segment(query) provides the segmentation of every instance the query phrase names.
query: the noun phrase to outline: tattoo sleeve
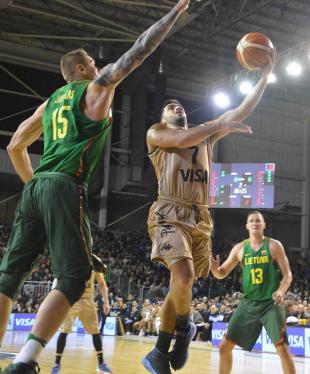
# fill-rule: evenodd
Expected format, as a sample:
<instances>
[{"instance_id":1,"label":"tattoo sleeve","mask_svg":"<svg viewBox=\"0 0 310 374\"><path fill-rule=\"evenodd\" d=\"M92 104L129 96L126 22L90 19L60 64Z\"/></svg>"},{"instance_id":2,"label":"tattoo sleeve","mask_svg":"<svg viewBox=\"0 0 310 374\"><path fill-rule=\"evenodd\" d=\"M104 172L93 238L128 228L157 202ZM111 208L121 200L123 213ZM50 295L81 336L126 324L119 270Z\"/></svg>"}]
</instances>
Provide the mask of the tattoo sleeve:
<instances>
[{"instance_id":1,"label":"tattoo sleeve","mask_svg":"<svg viewBox=\"0 0 310 374\"><path fill-rule=\"evenodd\" d=\"M103 68L94 82L97 84L104 86L113 85L117 84L132 72L136 68L141 65L144 60L154 51L165 38L178 18L180 14L174 7L170 12L142 34L138 38L133 46L126 52L122 55L116 63L108 65L104 68Z\"/></svg>"}]
</instances>

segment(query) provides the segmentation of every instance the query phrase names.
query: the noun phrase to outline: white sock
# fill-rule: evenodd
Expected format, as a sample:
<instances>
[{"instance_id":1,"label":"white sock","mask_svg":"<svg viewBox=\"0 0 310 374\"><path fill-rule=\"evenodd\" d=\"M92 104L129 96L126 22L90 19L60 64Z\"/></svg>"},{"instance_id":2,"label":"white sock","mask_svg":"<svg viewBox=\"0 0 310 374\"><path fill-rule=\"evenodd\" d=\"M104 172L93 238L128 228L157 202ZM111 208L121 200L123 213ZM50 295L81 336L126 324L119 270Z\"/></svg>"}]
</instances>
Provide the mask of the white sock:
<instances>
[{"instance_id":1,"label":"white sock","mask_svg":"<svg viewBox=\"0 0 310 374\"><path fill-rule=\"evenodd\" d=\"M25 363L27 364L32 362L33 361L37 362L39 356L43 348L42 344L35 340L31 339L25 343L25 344L20 351L14 361L14 363L20 362Z\"/></svg>"}]
</instances>

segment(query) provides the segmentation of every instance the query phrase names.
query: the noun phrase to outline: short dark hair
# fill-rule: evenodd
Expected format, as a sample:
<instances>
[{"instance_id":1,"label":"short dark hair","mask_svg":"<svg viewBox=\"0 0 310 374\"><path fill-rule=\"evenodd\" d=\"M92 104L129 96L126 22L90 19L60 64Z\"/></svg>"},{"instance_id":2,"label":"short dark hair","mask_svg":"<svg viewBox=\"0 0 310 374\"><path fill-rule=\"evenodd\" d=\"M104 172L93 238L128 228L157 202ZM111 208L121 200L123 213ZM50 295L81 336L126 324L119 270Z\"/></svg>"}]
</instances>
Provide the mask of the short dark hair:
<instances>
[{"instance_id":1,"label":"short dark hair","mask_svg":"<svg viewBox=\"0 0 310 374\"><path fill-rule=\"evenodd\" d=\"M247 222L248 220L249 216L255 214L261 215L263 218L265 222L265 218L263 214L259 211L250 211L247 215Z\"/></svg>"},{"instance_id":2,"label":"short dark hair","mask_svg":"<svg viewBox=\"0 0 310 374\"><path fill-rule=\"evenodd\" d=\"M181 103L176 99L170 99L166 100L163 104L161 111L160 117L162 117L163 113L164 110L167 105L172 104L172 103L181 105Z\"/></svg>"},{"instance_id":3,"label":"short dark hair","mask_svg":"<svg viewBox=\"0 0 310 374\"><path fill-rule=\"evenodd\" d=\"M87 53L84 49L80 48L69 52L61 57L60 66L61 64L61 71L65 81L70 82L73 78L75 67L78 64L84 64L86 60L87 54Z\"/></svg>"}]
</instances>

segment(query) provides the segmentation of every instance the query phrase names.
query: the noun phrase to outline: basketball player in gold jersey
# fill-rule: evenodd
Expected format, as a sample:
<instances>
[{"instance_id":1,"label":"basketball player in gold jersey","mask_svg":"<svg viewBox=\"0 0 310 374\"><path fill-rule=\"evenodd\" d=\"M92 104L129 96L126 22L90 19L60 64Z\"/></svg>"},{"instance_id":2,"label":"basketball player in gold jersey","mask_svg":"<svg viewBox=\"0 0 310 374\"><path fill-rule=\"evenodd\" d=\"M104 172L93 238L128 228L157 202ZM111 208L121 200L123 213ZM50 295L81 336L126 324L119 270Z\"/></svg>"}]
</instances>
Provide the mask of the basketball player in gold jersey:
<instances>
[{"instance_id":1,"label":"basketball player in gold jersey","mask_svg":"<svg viewBox=\"0 0 310 374\"><path fill-rule=\"evenodd\" d=\"M194 278L208 276L210 265L210 250L211 244L210 237L213 226L207 204L208 200L209 178L212 159L212 149L218 140L232 133L251 134L251 129L241 122L254 111L262 96L267 84L267 79L274 66L274 59L262 71L261 77L254 89L237 108L228 111L216 119L205 123L193 128L188 128L186 113L181 104L176 100L170 100L164 104L160 123L154 125L147 131L147 142L149 155L155 169L159 186L158 199L152 206L149 213L148 222L149 233L152 240L152 260L161 262L168 267L171 272L170 290L165 300L161 313L161 326L156 346L147 356L142 359L142 363L148 371L154 374L170 374L170 363L174 370L180 369L185 365L188 355L189 344L196 332L195 325L189 322L190 305L192 297L192 286ZM168 354L172 338L176 329L176 340L173 350Z\"/></svg>"},{"instance_id":2,"label":"basketball player in gold jersey","mask_svg":"<svg viewBox=\"0 0 310 374\"><path fill-rule=\"evenodd\" d=\"M66 343L67 335L72 332L72 327L77 317L80 319L87 333L92 334L94 348L95 348L98 361L96 372L100 374L112 373L111 369L106 364L103 359L103 353L101 337L99 331L99 321L94 300L95 286L95 280L97 280L100 293L104 302L103 311L105 315L108 315L110 311L110 307L108 295L108 289L103 274L94 271L91 276L86 285L85 291L79 301L74 304L65 318L61 327L61 332L58 337L57 342L57 346L55 364L51 371L51 374L59 374L61 371L61 360Z\"/></svg>"}]
</instances>

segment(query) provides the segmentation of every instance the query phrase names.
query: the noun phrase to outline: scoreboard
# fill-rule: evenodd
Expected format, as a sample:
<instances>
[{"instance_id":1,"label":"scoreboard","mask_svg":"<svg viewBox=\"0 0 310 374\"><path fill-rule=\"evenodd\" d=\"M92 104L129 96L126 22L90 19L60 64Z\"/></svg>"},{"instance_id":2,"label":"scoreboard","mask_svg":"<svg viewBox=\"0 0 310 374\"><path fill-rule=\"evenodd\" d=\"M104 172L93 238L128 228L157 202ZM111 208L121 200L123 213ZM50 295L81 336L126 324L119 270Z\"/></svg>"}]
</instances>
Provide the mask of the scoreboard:
<instances>
[{"instance_id":1,"label":"scoreboard","mask_svg":"<svg viewBox=\"0 0 310 374\"><path fill-rule=\"evenodd\" d=\"M210 177L209 208L273 208L274 206L274 187L275 167L275 163L213 163Z\"/></svg>"}]
</instances>

